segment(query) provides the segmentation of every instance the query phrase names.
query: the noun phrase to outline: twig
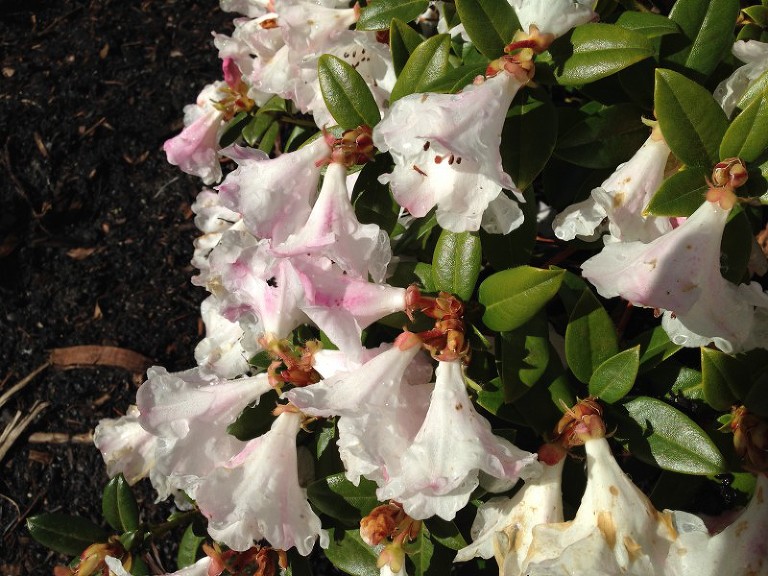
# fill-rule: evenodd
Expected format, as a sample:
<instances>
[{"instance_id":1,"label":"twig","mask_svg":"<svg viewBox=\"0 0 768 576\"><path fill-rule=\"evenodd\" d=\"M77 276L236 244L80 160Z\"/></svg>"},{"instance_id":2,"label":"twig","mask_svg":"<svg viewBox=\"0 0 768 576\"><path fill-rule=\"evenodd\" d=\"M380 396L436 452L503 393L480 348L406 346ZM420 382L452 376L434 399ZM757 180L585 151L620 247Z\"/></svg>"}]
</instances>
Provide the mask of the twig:
<instances>
[{"instance_id":1,"label":"twig","mask_svg":"<svg viewBox=\"0 0 768 576\"><path fill-rule=\"evenodd\" d=\"M93 440L92 432L87 432L73 435L65 433L36 432L30 435L28 439L28 443L39 444L64 444L68 443L79 444L90 444Z\"/></svg>"},{"instance_id":2,"label":"twig","mask_svg":"<svg viewBox=\"0 0 768 576\"><path fill-rule=\"evenodd\" d=\"M48 407L49 403L36 401L28 415L19 421L17 420L22 412L17 412L13 420L8 424L3 432L0 436L0 461L2 461L8 451L20 435L41 411Z\"/></svg>"},{"instance_id":3,"label":"twig","mask_svg":"<svg viewBox=\"0 0 768 576\"><path fill-rule=\"evenodd\" d=\"M17 392L25 387L37 375L51 364L47 362L37 368L12 387L1 396L0 397L0 408Z\"/></svg>"}]
</instances>

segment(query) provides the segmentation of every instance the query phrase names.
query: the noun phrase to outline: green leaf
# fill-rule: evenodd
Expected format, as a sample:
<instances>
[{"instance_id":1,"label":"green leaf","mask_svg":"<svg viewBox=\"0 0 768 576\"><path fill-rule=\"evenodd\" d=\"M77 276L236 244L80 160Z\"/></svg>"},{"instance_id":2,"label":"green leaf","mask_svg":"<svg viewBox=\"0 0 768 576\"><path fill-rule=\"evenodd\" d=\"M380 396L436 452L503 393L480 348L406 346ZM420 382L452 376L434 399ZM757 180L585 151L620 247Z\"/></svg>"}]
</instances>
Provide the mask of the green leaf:
<instances>
[{"instance_id":1,"label":"green leaf","mask_svg":"<svg viewBox=\"0 0 768 576\"><path fill-rule=\"evenodd\" d=\"M517 187L521 190L528 188L546 165L555 147L557 139L558 124L556 110L547 93L540 90L525 90L514 102L507 115L501 138L501 153L505 171L510 174Z\"/></svg>"},{"instance_id":2,"label":"green leaf","mask_svg":"<svg viewBox=\"0 0 768 576\"><path fill-rule=\"evenodd\" d=\"M452 550L459 550L468 544L454 522L444 520L435 515L433 517L426 520L424 522L433 540Z\"/></svg>"},{"instance_id":3,"label":"green leaf","mask_svg":"<svg viewBox=\"0 0 768 576\"><path fill-rule=\"evenodd\" d=\"M352 192L352 201L358 220L364 224L376 224L389 235L396 226L399 213L399 207L390 193L388 185L380 183L377 177L391 170L391 157L386 154L378 154L373 162L368 162L359 173Z\"/></svg>"},{"instance_id":4,"label":"green leaf","mask_svg":"<svg viewBox=\"0 0 768 576\"><path fill-rule=\"evenodd\" d=\"M504 55L504 48L512 39L516 31L521 29L520 25L514 10L508 2L493 0L456 0L456 7L462 23L472 42L483 55L493 60Z\"/></svg>"},{"instance_id":5,"label":"green leaf","mask_svg":"<svg viewBox=\"0 0 768 576\"><path fill-rule=\"evenodd\" d=\"M108 533L99 526L84 518L57 512L40 514L27 519L26 526L32 537L39 543L59 553L70 555L79 555L91 544L107 541Z\"/></svg>"},{"instance_id":6,"label":"green leaf","mask_svg":"<svg viewBox=\"0 0 768 576\"><path fill-rule=\"evenodd\" d=\"M395 72L399 76L411 55L419 45L423 42L424 38L404 22L395 18L392 21L390 27L390 48Z\"/></svg>"},{"instance_id":7,"label":"green leaf","mask_svg":"<svg viewBox=\"0 0 768 576\"><path fill-rule=\"evenodd\" d=\"M588 23L577 27L571 33L555 40L549 49L555 67L554 73L558 83L565 86L586 84L611 75L638 62L654 55L653 45L644 34L611 24Z\"/></svg>"},{"instance_id":8,"label":"green leaf","mask_svg":"<svg viewBox=\"0 0 768 576\"><path fill-rule=\"evenodd\" d=\"M458 92L473 82L478 75L484 75L487 67L487 63L464 65L452 69L425 87L424 92L445 93L454 93Z\"/></svg>"},{"instance_id":9,"label":"green leaf","mask_svg":"<svg viewBox=\"0 0 768 576\"><path fill-rule=\"evenodd\" d=\"M479 290L479 299L486 309L482 320L491 330L501 331L514 330L532 318L559 290L563 277L564 270L544 270L526 266L521 266L493 274L481 283Z\"/></svg>"},{"instance_id":10,"label":"green leaf","mask_svg":"<svg viewBox=\"0 0 768 576\"><path fill-rule=\"evenodd\" d=\"M666 59L671 62L697 73L704 79L715 70L718 64L729 51L734 41L733 32L739 10L739 0L677 0L669 15L670 19L677 23L683 33L683 37L669 37L662 46L662 52L668 55Z\"/></svg>"},{"instance_id":11,"label":"green leaf","mask_svg":"<svg viewBox=\"0 0 768 576\"><path fill-rule=\"evenodd\" d=\"M236 141L241 135L242 130L250 120L250 115L246 112L240 112L230 120L228 124L225 127L219 140L219 144L221 148L227 147Z\"/></svg>"},{"instance_id":12,"label":"green leaf","mask_svg":"<svg viewBox=\"0 0 768 576\"><path fill-rule=\"evenodd\" d=\"M262 137L258 146L258 149L268 154L272 152L280 129L280 125L277 121L273 121L268 127L266 131Z\"/></svg>"},{"instance_id":13,"label":"green leaf","mask_svg":"<svg viewBox=\"0 0 768 576\"><path fill-rule=\"evenodd\" d=\"M316 481L309 485L307 490L308 498L313 505L320 511L348 525L355 525L374 508L379 505L376 495L376 484L364 478L360 479L360 485L356 486L346 479L344 473L338 473Z\"/></svg>"},{"instance_id":14,"label":"green leaf","mask_svg":"<svg viewBox=\"0 0 768 576\"><path fill-rule=\"evenodd\" d=\"M145 530L130 530L132 531L127 531L121 534L119 538L121 544L127 551L131 551L142 544L149 533Z\"/></svg>"},{"instance_id":15,"label":"green leaf","mask_svg":"<svg viewBox=\"0 0 768 576\"><path fill-rule=\"evenodd\" d=\"M629 451L640 460L653 464L664 470L697 475L717 474L724 470L725 462L722 455L707 434L696 424L681 412L661 401L650 397L638 397L618 405L624 409L625 413L617 432L617 437L627 438Z\"/></svg>"},{"instance_id":16,"label":"green leaf","mask_svg":"<svg viewBox=\"0 0 768 576\"><path fill-rule=\"evenodd\" d=\"M750 6L743 9L742 12L751 20L762 28L768 28L768 6Z\"/></svg>"},{"instance_id":17,"label":"green leaf","mask_svg":"<svg viewBox=\"0 0 768 576\"><path fill-rule=\"evenodd\" d=\"M655 112L666 141L675 155L686 165L710 168L719 161L719 146L728 126L728 121L722 109L706 88L678 73L667 69L657 69L656 74L655 97Z\"/></svg>"},{"instance_id":18,"label":"green leaf","mask_svg":"<svg viewBox=\"0 0 768 576\"><path fill-rule=\"evenodd\" d=\"M642 111L632 104L619 104L600 108L597 112L578 111L579 120L569 127L563 130L558 139L554 153L557 157L577 165L589 168L607 168L614 169L619 164L627 160L637 151L648 136L648 128L641 123Z\"/></svg>"},{"instance_id":19,"label":"green leaf","mask_svg":"<svg viewBox=\"0 0 768 576\"><path fill-rule=\"evenodd\" d=\"M735 358L718 350L701 347L702 380L705 400L712 408L722 411L729 411L731 406L738 403L748 392L751 381L749 369Z\"/></svg>"},{"instance_id":20,"label":"green leaf","mask_svg":"<svg viewBox=\"0 0 768 576\"><path fill-rule=\"evenodd\" d=\"M249 146L255 146L261 141L262 137L269 127L275 122L274 117L270 114L257 114L251 118L242 130L242 134L243 138Z\"/></svg>"},{"instance_id":21,"label":"green leaf","mask_svg":"<svg viewBox=\"0 0 768 576\"><path fill-rule=\"evenodd\" d=\"M377 0L368 3L361 11L360 17L356 26L358 30L384 30L390 27L390 24L394 18L407 22L415 19L427 9L429 4L428 0Z\"/></svg>"},{"instance_id":22,"label":"green leaf","mask_svg":"<svg viewBox=\"0 0 768 576\"><path fill-rule=\"evenodd\" d=\"M751 82L739 100L736 107L739 109L744 110L757 99L762 97L768 88L768 69L756 79Z\"/></svg>"},{"instance_id":23,"label":"green leaf","mask_svg":"<svg viewBox=\"0 0 768 576\"><path fill-rule=\"evenodd\" d=\"M624 11L616 21L616 25L626 29L641 33L649 39L680 32L680 28L675 22L664 16L648 12Z\"/></svg>"},{"instance_id":24,"label":"green leaf","mask_svg":"<svg viewBox=\"0 0 768 576\"><path fill-rule=\"evenodd\" d=\"M352 576L379 576L380 572L377 566L378 553L361 539L359 527L354 529L343 531L333 528L329 529L330 537L330 545L324 552L326 556L332 563L337 568Z\"/></svg>"},{"instance_id":25,"label":"green leaf","mask_svg":"<svg viewBox=\"0 0 768 576\"><path fill-rule=\"evenodd\" d=\"M435 547L430 538L429 531L423 523L419 534L414 542L406 545L405 550L414 566L413 572L414 576L428 576Z\"/></svg>"},{"instance_id":26,"label":"green leaf","mask_svg":"<svg viewBox=\"0 0 768 576\"><path fill-rule=\"evenodd\" d=\"M276 112L285 113L288 111L285 99L277 95L274 95L263 105L257 110L257 115L262 115L268 112Z\"/></svg>"},{"instance_id":27,"label":"green leaf","mask_svg":"<svg viewBox=\"0 0 768 576\"><path fill-rule=\"evenodd\" d=\"M598 366L613 356L618 352L618 344L615 328L607 312L589 289L584 289L570 316L565 335L565 351L567 363L574 375L583 383L588 383Z\"/></svg>"},{"instance_id":28,"label":"green leaf","mask_svg":"<svg viewBox=\"0 0 768 576\"><path fill-rule=\"evenodd\" d=\"M721 242L721 273L725 279L738 285L747 278L749 262L753 246L754 238L749 220L745 212L737 206L726 225Z\"/></svg>"},{"instance_id":29,"label":"green leaf","mask_svg":"<svg viewBox=\"0 0 768 576\"><path fill-rule=\"evenodd\" d=\"M330 54L325 54L318 59L318 76L323 98L330 112L341 127L347 129L353 129L361 125L374 126L378 123L381 117L378 106L365 81L355 68L344 61Z\"/></svg>"},{"instance_id":30,"label":"green leaf","mask_svg":"<svg viewBox=\"0 0 768 576\"><path fill-rule=\"evenodd\" d=\"M693 167L676 173L666 179L655 193L643 213L652 216L665 216L670 217L689 216L704 202L707 189L706 179L711 171L706 168L698 167Z\"/></svg>"},{"instance_id":31,"label":"green leaf","mask_svg":"<svg viewBox=\"0 0 768 576\"><path fill-rule=\"evenodd\" d=\"M766 91L739 114L727 129L720 146L720 155L721 159L737 157L746 162L752 162L758 159L768 147L768 91Z\"/></svg>"},{"instance_id":32,"label":"green leaf","mask_svg":"<svg viewBox=\"0 0 768 576\"><path fill-rule=\"evenodd\" d=\"M434 252L432 267L434 285L437 290L451 293L463 300L468 300L472 295L480 271L482 256L480 239L477 233L469 232L455 233L443 229Z\"/></svg>"},{"instance_id":33,"label":"green leaf","mask_svg":"<svg viewBox=\"0 0 768 576\"><path fill-rule=\"evenodd\" d=\"M498 351L496 355L499 375L504 385L504 402L513 402L526 393L542 378L550 360L549 328L546 314L540 312L527 322L514 330L506 332L501 332L496 340Z\"/></svg>"},{"instance_id":34,"label":"green leaf","mask_svg":"<svg viewBox=\"0 0 768 576\"><path fill-rule=\"evenodd\" d=\"M428 85L444 75L449 68L450 35L446 34L439 34L421 43L413 52L405 65L392 90L390 98L390 103L410 94L424 91Z\"/></svg>"},{"instance_id":35,"label":"green leaf","mask_svg":"<svg viewBox=\"0 0 768 576\"><path fill-rule=\"evenodd\" d=\"M272 415L272 411L277 403L278 395L275 390L271 390L259 398L256 405L245 408L237 420L228 426L227 432L240 440L245 441L258 437L265 433L270 429L274 419Z\"/></svg>"},{"instance_id":36,"label":"green leaf","mask_svg":"<svg viewBox=\"0 0 768 576\"><path fill-rule=\"evenodd\" d=\"M538 205L532 186L523 191L525 202L520 205L524 218L523 222L519 227L507 234L492 234L485 231L481 228L480 233L484 256L495 270L502 270L527 264L530 260L536 243L537 227L537 218Z\"/></svg>"},{"instance_id":37,"label":"green leaf","mask_svg":"<svg viewBox=\"0 0 768 576\"><path fill-rule=\"evenodd\" d=\"M622 351L600 364L589 379L588 389L590 395L596 396L604 402L612 404L620 400L629 393L633 386L638 373L640 358L640 346L638 345L627 350Z\"/></svg>"},{"instance_id":38,"label":"green leaf","mask_svg":"<svg viewBox=\"0 0 768 576\"><path fill-rule=\"evenodd\" d=\"M653 368L671 356L683 347L672 343L663 327L659 325L644 332L630 341L629 346L636 345L640 347L640 355L639 359L640 367L640 371L646 371Z\"/></svg>"},{"instance_id":39,"label":"green leaf","mask_svg":"<svg viewBox=\"0 0 768 576\"><path fill-rule=\"evenodd\" d=\"M122 473L110 480L104 489L102 499L102 512L104 517L112 528L120 532L136 530L139 526L139 510L137 502L130 487L124 477Z\"/></svg>"},{"instance_id":40,"label":"green leaf","mask_svg":"<svg viewBox=\"0 0 768 576\"><path fill-rule=\"evenodd\" d=\"M763 33L763 29L759 26L753 23L746 23L737 34L736 40L742 40L746 41L751 40L755 40L760 41L761 37Z\"/></svg>"},{"instance_id":41,"label":"green leaf","mask_svg":"<svg viewBox=\"0 0 768 576\"><path fill-rule=\"evenodd\" d=\"M199 536L195 534L192 523L186 529L181 538L177 555L177 565L179 569L189 566L195 563L197 559L197 553L200 546L207 538L204 536Z\"/></svg>"}]
</instances>

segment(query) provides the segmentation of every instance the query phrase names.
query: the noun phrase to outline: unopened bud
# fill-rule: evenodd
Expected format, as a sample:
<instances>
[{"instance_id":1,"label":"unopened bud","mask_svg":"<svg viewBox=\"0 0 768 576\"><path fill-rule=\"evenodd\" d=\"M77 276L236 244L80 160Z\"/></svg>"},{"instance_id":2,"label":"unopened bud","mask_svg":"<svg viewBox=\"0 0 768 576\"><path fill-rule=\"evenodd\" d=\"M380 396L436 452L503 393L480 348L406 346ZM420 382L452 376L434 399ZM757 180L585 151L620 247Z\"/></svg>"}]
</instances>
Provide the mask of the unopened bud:
<instances>
[{"instance_id":1,"label":"unopened bud","mask_svg":"<svg viewBox=\"0 0 768 576\"><path fill-rule=\"evenodd\" d=\"M736 453L743 461L744 468L754 472L768 472L768 422L751 413L743 406L733 408L730 427L734 435L733 441Z\"/></svg>"}]
</instances>

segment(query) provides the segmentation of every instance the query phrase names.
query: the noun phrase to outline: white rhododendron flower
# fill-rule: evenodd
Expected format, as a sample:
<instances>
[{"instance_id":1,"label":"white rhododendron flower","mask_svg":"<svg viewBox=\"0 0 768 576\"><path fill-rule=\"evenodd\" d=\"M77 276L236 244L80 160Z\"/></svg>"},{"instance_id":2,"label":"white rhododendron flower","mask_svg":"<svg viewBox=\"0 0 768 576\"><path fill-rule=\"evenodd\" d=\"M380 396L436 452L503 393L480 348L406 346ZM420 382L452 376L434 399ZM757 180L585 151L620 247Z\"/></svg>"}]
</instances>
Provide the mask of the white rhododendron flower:
<instances>
[{"instance_id":1,"label":"white rhododendron flower","mask_svg":"<svg viewBox=\"0 0 768 576\"><path fill-rule=\"evenodd\" d=\"M576 26L597 19L597 15L592 9L595 0L507 0L515 11L523 31L528 32L531 25L535 25L541 33L549 33L557 37L561 36Z\"/></svg>"},{"instance_id":2,"label":"white rhododendron flower","mask_svg":"<svg viewBox=\"0 0 768 576\"><path fill-rule=\"evenodd\" d=\"M686 346L697 346L713 342L726 352L745 350L760 345L751 336L755 327L755 306L768 309L768 297L757 284L734 285L723 278L720 272L720 246L722 235L730 209L723 209L718 202L706 201L678 227L647 244L640 242L617 242L606 245L600 253L582 264L582 276L589 280L604 298L620 296L635 305L665 310L670 314L662 324L674 343Z\"/></svg>"},{"instance_id":3,"label":"white rhododendron flower","mask_svg":"<svg viewBox=\"0 0 768 576\"><path fill-rule=\"evenodd\" d=\"M402 456L400 474L391 478L377 493L380 500L393 499L402 504L407 514L417 520L437 515L446 520L452 520L457 512L466 505L472 492L479 484L478 475L481 470L494 477L512 480L522 476L533 477L539 472L536 456L517 448L509 442L493 434L489 422L476 412L466 390L461 361L440 362L436 371L436 382L426 417L414 440Z\"/></svg>"},{"instance_id":4,"label":"white rhododendron flower","mask_svg":"<svg viewBox=\"0 0 768 576\"><path fill-rule=\"evenodd\" d=\"M484 214L490 203L502 195L502 188L512 191L522 203L523 199L509 175L503 171L499 149L504 118L517 90L529 80L503 70L497 74L456 94L411 94L398 100L373 132L374 144L382 151L390 151L395 162L394 172L379 179L389 183L396 201L414 216L421 217L437 205L436 219L442 227L454 232L475 231L480 228ZM506 233L522 224L522 210L505 211L505 222L494 218L491 225L494 232Z\"/></svg>"},{"instance_id":5,"label":"white rhododendron flower","mask_svg":"<svg viewBox=\"0 0 768 576\"><path fill-rule=\"evenodd\" d=\"M558 214L553 223L554 234L561 240L571 240L578 236L585 239L592 239L607 216L612 240L649 242L671 230L672 226L668 218L648 217L641 213L663 181L665 168L671 150L658 132L654 132L629 161L619 166L610 177L603 182L601 186L592 190L590 198L575 204Z\"/></svg>"},{"instance_id":6,"label":"white rhododendron flower","mask_svg":"<svg viewBox=\"0 0 768 576\"><path fill-rule=\"evenodd\" d=\"M245 226L253 235L260 239L268 238L280 243L303 225L309 216L317 191L320 175L320 163L330 156L331 149L324 137L320 137L312 143L294 152L284 154L272 159L262 152L235 147L227 150L227 154L238 162L238 168L231 172L218 187L222 205L242 215Z\"/></svg>"},{"instance_id":7,"label":"white rhododendron flower","mask_svg":"<svg viewBox=\"0 0 768 576\"><path fill-rule=\"evenodd\" d=\"M362 224L357 220L346 183L346 169L344 165L334 162L328 165L321 190L305 225L283 243L273 249L274 253L284 256L295 256L303 254L310 256L324 256L332 260L343 270L358 277L367 278L369 274L375 282L382 282L391 257L389 238L376 224Z\"/></svg>"},{"instance_id":8,"label":"white rhododendron flower","mask_svg":"<svg viewBox=\"0 0 768 576\"><path fill-rule=\"evenodd\" d=\"M533 528L533 537L521 571L515 568L503 575L558 576L584 575L597 576L615 576L619 574L638 576L664 575L664 563L676 533L670 515L657 512L648 499L631 481L619 467L605 438L594 438L586 441L588 477L586 489L575 518L571 521L559 524L541 524Z\"/></svg>"},{"instance_id":9,"label":"white rhododendron flower","mask_svg":"<svg viewBox=\"0 0 768 576\"><path fill-rule=\"evenodd\" d=\"M164 480L156 488L162 500L175 490L183 490L193 499L200 478L241 450L245 443L226 433L227 427L234 422L247 405L258 401L260 396L271 389L266 374L229 381L200 376L199 368L172 374L162 368L154 367L148 370L148 379L137 391L137 403L140 412L139 421L146 430L159 437L155 454L157 475Z\"/></svg>"},{"instance_id":10,"label":"white rhododendron flower","mask_svg":"<svg viewBox=\"0 0 768 576\"><path fill-rule=\"evenodd\" d=\"M686 526L687 530L681 530L679 537L669 552L666 576L715 576L725 574L759 576L768 575L768 542L766 538L768 531L768 477L764 474L758 474L754 493L747 507L721 532L711 536L702 522L688 522Z\"/></svg>"},{"instance_id":11,"label":"white rhododendron flower","mask_svg":"<svg viewBox=\"0 0 768 576\"><path fill-rule=\"evenodd\" d=\"M729 117L732 115L739 101L744 95L752 82L768 70L768 43L752 40L739 40L734 43L732 50L734 56L745 63L719 84L714 91L714 97Z\"/></svg>"},{"instance_id":12,"label":"white rhododendron flower","mask_svg":"<svg viewBox=\"0 0 768 576\"><path fill-rule=\"evenodd\" d=\"M476 557L488 559L497 555L497 560L505 575L519 574L531 542L533 528L540 524L563 522L562 501L562 472L565 458L552 465L542 464L542 472L540 476L525 482L521 489L511 498L494 498L480 506L471 529L473 543L458 551L454 562L464 562Z\"/></svg>"},{"instance_id":13,"label":"white rhododendron flower","mask_svg":"<svg viewBox=\"0 0 768 576\"><path fill-rule=\"evenodd\" d=\"M149 475L155 464L155 451L157 443L157 437L145 430L139 423L139 409L135 406L130 406L124 416L116 419L101 419L94 432L94 444L101 453L107 468L107 473L110 478L122 473L128 483L132 485Z\"/></svg>"},{"instance_id":14,"label":"white rhododendron flower","mask_svg":"<svg viewBox=\"0 0 768 576\"><path fill-rule=\"evenodd\" d=\"M205 556L193 564L172 573L167 573L161 576L209 576L209 572L212 562L211 557ZM121 561L108 555L104 560L112 573L116 576L133 576L130 572L126 571Z\"/></svg>"},{"instance_id":15,"label":"white rhododendron flower","mask_svg":"<svg viewBox=\"0 0 768 576\"><path fill-rule=\"evenodd\" d=\"M254 341L247 353L243 341L246 335L241 325L237 322L233 322L224 317L221 312L221 302L212 294L201 303L201 316L205 326L206 334L205 338L199 342L195 349L195 358L201 371L204 375L211 374L224 378L234 378L245 374L249 369L248 359L256 353L259 347L254 336L245 339Z\"/></svg>"},{"instance_id":16,"label":"white rhododendron flower","mask_svg":"<svg viewBox=\"0 0 768 576\"><path fill-rule=\"evenodd\" d=\"M203 479L197 493L197 503L203 513L209 520L208 530L211 537L235 550L242 551L248 549L261 539L266 539L272 547L285 550L294 547L304 556L308 555L319 536L321 546L328 547L328 533L321 528L320 520L312 510L298 481L296 438L301 426L301 414L283 411L275 420L269 432L248 442L242 451Z\"/></svg>"}]
</instances>

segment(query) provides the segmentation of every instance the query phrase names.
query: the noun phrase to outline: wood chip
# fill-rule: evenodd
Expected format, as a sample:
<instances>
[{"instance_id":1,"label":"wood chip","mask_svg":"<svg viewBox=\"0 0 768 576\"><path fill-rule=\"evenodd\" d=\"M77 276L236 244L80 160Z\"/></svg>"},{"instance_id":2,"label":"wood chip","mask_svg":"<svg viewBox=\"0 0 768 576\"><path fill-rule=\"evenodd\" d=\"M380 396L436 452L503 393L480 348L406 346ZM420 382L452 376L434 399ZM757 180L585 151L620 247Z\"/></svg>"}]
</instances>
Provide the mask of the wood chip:
<instances>
[{"instance_id":1,"label":"wood chip","mask_svg":"<svg viewBox=\"0 0 768 576\"><path fill-rule=\"evenodd\" d=\"M67 256L75 260L82 260L92 255L96 251L96 247L77 247L79 248L74 248L67 251Z\"/></svg>"},{"instance_id":2,"label":"wood chip","mask_svg":"<svg viewBox=\"0 0 768 576\"><path fill-rule=\"evenodd\" d=\"M142 373L153 364L152 360L138 353L128 349L109 346L85 345L52 349L49 358L52 365L62 368L67 368L91 366L110 366L123 368L133 373Z\"/></svg>"},{"instance_id":3,"label":"wood chip","mask_svg":"<svg viewBox=\"0 0 768 576\"><path fill-rule=\"evenodd\" d=\"M44 158L48 158L48 151L46 146L42 139L42 138L38 132L34 132L33 135L34 140L39 152Z\"/></svg>"},{"instance_id":4,"label":"wood chip","mask_svg":"<svg viewBox=\"0 0 768 576\"><path fill-rule=\"evenodd\" d=\"M30 435L28 442L35 444L64 444L68 443L81 444L90 444L93 440L92 432L71 435L66 433L37 432Z\"/></svg>"}]
</instances>

